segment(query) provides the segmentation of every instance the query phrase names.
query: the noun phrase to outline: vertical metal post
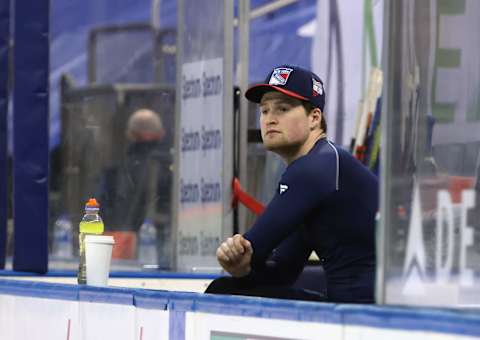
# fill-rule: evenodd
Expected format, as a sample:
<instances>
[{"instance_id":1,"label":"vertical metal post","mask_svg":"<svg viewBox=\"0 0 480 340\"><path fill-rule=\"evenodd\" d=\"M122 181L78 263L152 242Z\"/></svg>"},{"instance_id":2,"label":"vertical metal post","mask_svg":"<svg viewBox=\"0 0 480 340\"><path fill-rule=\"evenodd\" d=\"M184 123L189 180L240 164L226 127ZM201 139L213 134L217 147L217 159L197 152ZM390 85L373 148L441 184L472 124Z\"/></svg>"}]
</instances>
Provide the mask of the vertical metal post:
<instances>
[{"instance_id":1,"label":"vertical metal post","mask_svg":"<svg viewBox=\"0 0 480 340\"><path fill-rule=\"evenodd\" d=\"M48 198L49 116L49 0L15 0L14 35L15 40L14 55L14 117L13 121L14 133L13 145L14 155L13 171L14 185L14 205L15 241L13 269L21 271L46 272L48 267Z\"/></svg>"},{"instance_id":2,"label":"vertical metal post","mask_svg":"<svg viewBox=\"0 0 480 340\"><path fill-rule=\"evenodd\" d=\"M385 304L386 300L386 292L385 281L387 261L386 261L389 236L389 229L387 226L390 220L390 195L389 191L391 179L389 168L392 161L392 144L389 139L392 134L393 127L392 108L392 100L393 88L390 83L394 79L393 75L394 71L393 64L395 54L390 52L394 46L394 36L395 32L394 27L396 21L393 1L389 0L384 0L384 7L383 30L382 68L384 77L382 97L381 148L380 192L380 218L377 222L377 231L376 235L377 243L377 261L376 288L375 295L377 304Z\"/></svg>"},{"instance_id":3,"label":"vertical metal post","mask_svg":"<svg viewBox=\"0 0 480 340\"><path fill-rule=\"evenodd\" d=\"M10 39L10 8L11 2L8 0L0 1L0 270L5 267L7 232L7 219L8 195L7 191L8 185L7 181L8 167L7 128L8 105L9 99L9 76L10 72L9 63Z\"/></svg>"},{"instance_id":4,"label":"vertical metal post","mask_svg":"<svg viewBox=\"0 0 480 340\"><path fill-rule=\"evenodd\" d=\"M173 245L172 249L173 253L173 259L174 269L178 269L177 250L178 221L179 205L178 207L180 184L180 139L179 137L181 133L181 110L182 78L182 74L184 34L184 14L185 0L177 0L177 25L176 48L176 80L175 103L174 135L173 172L173 181L171 198L172 214L172 236L171 241Z\"/></svg>"},{"instance_id":5,"label":"vertical metal post","mask_svg":"<svg viewBox=\"0 0 480 340\"><path fill-rule=\"evenodd\" d=\"M224 39L223 92L224 94L223 103L223 190L224 197L223 204L223 234L224 238L232 234L233 226L233 216L230 199L232 195L233 159L233 98L233 11L233 1L224 1Z\"/></svg>"},{"instance_id":6,"label":"vertical metal post","mask_svg":"<svg viewBox=\"0 0 480 340\"><path fill-rule=\"evenodd\" d=\"M161 0L152 0L151 9L151 16L150 20L152 28L156 30L158 30L160 27L160 16Z\"/></svg>"},{"instance_id":7,"label":"vertical metal post","mask_svg":"<svg viewBox=\"0 0 480 340\"><path fill-rule=\"evenodd\" d=\"M238 16L239 52L239 64L237 69L240 89L241 93L240 106L239 129L239 139L238 137L239 145L239 180L243 187L247 188L248 186L247 168L248 136L248 104L243 96L247 89L249 84L249 38L250 16L250 0L239 0ZM242 233L247 230L246 219L246 209L241 205L238 206L239 212L239 232Z\"/></svg>"},{"instance_id":8,"label":"vertical metal post","mask_svg":"<svg viewBox=\"0 0 480 340\"><path fill-rule=\"evenodd\" d=\"M96 82L96 57L97 53L96 48L96 35L92 34L89 34L88 43L88 51L87 49L88 57L88 80L89 84L95 84Z\"/></svg>"}]
</instances>

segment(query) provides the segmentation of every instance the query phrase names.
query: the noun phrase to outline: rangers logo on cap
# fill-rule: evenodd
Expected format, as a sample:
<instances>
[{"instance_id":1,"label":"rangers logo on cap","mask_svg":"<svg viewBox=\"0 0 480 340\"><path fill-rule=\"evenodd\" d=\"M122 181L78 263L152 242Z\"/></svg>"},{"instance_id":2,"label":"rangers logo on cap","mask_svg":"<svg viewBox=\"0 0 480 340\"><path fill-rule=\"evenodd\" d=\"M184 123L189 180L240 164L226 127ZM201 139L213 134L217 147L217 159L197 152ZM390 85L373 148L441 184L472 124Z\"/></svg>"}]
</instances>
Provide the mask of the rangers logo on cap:
<instances>
[{"instance_id":1,"label":"rangers logo on cap","mask_svg":"<svg viewBox=\"0 0 480 340\"><path fill-rule=\"evenodd\" d=\"M316 80L313 78L312 77L313 89L313 96L322 95L323 93L323 86L321 82Z\"/></svg>"},{"instance_id":2,"label":"rangers logo on cap","mask_svg":"<svg viewBox=\"0 0 480 340\"><path fill-rule=\"evenodd\" d=\"M273 71L269 81L270 86L271 85L284 85L286 84L291 72L294 70L290 68L275 68Z\"/></svg>"}]
</instances>

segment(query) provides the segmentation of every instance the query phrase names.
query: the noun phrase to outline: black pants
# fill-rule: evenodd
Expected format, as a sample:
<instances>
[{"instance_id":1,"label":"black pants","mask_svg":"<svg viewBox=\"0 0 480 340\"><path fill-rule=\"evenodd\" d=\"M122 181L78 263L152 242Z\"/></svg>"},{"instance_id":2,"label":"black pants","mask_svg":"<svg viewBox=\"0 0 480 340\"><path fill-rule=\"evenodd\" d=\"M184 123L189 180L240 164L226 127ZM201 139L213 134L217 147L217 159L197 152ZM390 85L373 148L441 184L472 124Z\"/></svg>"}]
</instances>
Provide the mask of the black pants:
<instances>
[{"instance_id":1,"label":"black pants","mask_svg":"<svg viewBox=\"0 0 480 340\"><path fill-rule=\"evenodd\" d=\"M314 291L290 287L292 286L265 286L257 285L250 281L245 280L241 278L225 277L221 277L211 282L204 293L230 295L239 295L284 299L308 301L326 301L326 296Z\"/></svg>"}]
</instances>

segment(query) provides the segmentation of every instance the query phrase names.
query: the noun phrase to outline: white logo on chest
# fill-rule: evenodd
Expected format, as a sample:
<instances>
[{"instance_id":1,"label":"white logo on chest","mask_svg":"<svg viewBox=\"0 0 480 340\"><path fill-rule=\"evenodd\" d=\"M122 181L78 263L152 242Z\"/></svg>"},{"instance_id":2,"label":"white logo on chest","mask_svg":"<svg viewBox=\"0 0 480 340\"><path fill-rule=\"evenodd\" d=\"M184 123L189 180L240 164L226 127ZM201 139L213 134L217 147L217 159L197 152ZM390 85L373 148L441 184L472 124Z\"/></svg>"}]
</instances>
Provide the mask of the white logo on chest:
<instances>
[{"instance_id":1,"label":"white logo on chest","mask_svg":"<svg viewBox=\"0 0 480 340\"><path fill-rule=\"evenodd\" d=\"M288 190L288 185L284 184L280 184L279 189L279 193L282 194Z\"/></svg>"}]
</instances>

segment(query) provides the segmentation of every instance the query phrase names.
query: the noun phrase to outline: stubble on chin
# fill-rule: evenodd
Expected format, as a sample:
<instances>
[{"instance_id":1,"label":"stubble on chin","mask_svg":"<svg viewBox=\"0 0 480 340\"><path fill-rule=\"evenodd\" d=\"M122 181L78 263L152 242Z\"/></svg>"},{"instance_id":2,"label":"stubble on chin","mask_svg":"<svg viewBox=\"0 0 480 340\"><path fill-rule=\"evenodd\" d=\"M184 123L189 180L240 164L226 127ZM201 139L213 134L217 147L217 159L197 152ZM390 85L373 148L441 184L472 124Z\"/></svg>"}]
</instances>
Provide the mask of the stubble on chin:
<instances>
[{"instance_id":1,"label":"stubble on chin","mask_svg":"<svg viewBox=\"0 0 480 340\"><path fill-rule=\"evenodd\" d=\"M274 152L280 150L285 146L284 143L277 141L266 141L268 142L264 142L263 144L266 150Z\"/></svg>"},{"instance_id":2,"label":"stubble on chin","mask_svg":"<svg viewBox=\"0 0 480 340\"><path fill-rule=\"evenodd\" d=\"M266 149L269 150L275 149L278 145L279 144L278 141L275 140L268 136L264 136L262 137L263 141L263 144Z\"/></svg>"}]
</instances>

